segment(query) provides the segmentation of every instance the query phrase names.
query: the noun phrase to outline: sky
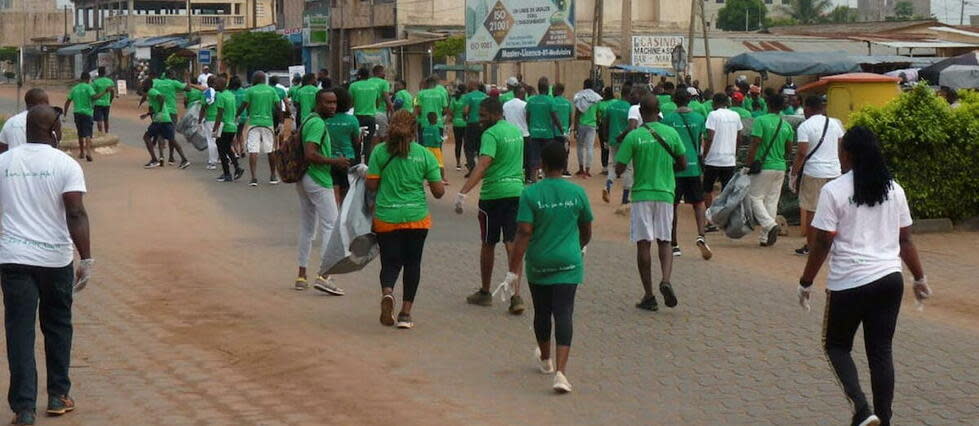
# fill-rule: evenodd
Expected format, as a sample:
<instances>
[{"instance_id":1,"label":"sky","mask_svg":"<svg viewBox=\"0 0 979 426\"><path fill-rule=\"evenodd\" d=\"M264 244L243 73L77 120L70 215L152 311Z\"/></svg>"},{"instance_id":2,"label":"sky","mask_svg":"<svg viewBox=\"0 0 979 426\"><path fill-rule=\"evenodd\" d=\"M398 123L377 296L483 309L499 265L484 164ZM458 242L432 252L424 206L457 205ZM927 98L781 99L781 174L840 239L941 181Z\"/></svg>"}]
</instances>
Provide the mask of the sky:
<instances>
[{"instance_id":1,"label":"sky","mask_svg":"<svg viewBox=\"0 0 979 426\"><path fill-rule=\"evenodd\" d=\"M931 0L931 12L938 19L943 22L950 24L959 24L961 0ZM979 15L979 0L966 0L965 24L969 25L969 15ZM851 7L856 7L858 0L834 0L835 5L847 5Z\"/></svg>"}]
</instances>

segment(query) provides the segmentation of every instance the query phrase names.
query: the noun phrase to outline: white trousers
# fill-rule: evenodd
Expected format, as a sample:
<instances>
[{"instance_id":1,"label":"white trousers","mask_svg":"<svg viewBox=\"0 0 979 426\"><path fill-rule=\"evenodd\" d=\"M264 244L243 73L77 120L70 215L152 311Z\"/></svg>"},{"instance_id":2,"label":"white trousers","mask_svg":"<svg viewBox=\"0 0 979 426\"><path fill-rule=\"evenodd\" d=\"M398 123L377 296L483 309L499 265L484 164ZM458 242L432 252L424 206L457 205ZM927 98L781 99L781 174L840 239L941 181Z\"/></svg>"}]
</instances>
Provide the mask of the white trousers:
<instances>
[{"instance_id":1,"label":"white trousers","mask_svg":"<svg viewBox=\"0 0 979 426\"><path fill-rule=\"evenodd\" d=\"M307 267L313 241L319 228L322 241L319 260L321 260L326 251L328 243L334 229L338 214L338 210L333 189L324 187L314 181L307 173L296 185L300 203L300 223L298 241L298 267Z\"/></svg>"},{"instance_id":2,"label":"white trousers","mask_svg":"<svg viewBox=\"0 0 979 426\"><path fill-rule=\"evenodd\" d=\"M208 156L208 163L216 165L219 164L218 152L216 142L216 138L213 138L215 122L211 121L203 121L203 127L207 135L206 137Z\"/></svg>"},{"instance_id":3,"label":"white trousers","mask_svg":"<svg viewBox=\"0 0 979 426\"><path fill-rule=\"evenodd\" d=\"M580 168L590 168L593 161L594 153L594 143L597 136L596 128L591 126L579 125L576 138L577 148L577 156Z\"/></svg>"},{"instance_id":4,"label":"white trousers","mask_svg":"<svg viewBox=\"0 0 979 426\"><path fill-rule=\"evenodd\" d=\"M764 241L767 240L767 233L776 223L777 209L780 198L783 181L785 172L776 170L763 170L761 173L751 176L748 196L751 202L755 219L761 228L760 240Z\"/></svg>"}]
</instances>

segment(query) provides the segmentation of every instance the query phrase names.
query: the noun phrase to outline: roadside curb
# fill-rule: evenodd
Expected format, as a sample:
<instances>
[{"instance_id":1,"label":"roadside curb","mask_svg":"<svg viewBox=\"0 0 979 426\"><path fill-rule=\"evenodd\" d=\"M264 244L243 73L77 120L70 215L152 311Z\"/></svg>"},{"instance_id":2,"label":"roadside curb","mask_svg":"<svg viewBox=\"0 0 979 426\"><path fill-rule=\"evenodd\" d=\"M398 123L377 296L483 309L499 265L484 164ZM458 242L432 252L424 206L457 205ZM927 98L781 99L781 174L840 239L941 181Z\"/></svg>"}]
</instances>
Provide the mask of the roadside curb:
<instances>
[{"instance_id":1,"label":"roadside curb","mask_svg":"<svg viewBox=\"0 0 979 426\"><path fill-rule=\"evenodd\" d=\"M913 224L911 228L912 232L917 234L926 233L941 233L952 232L954 228L952 221L947 218L939 218L935 219L917 219Z\"/></svg>"},{"instance_id":2,"label":"roadside curb","mask_svg":"<svg viewBox=\"0 0 979 426\"><path fill-rule=\"evenodd\" d=\"M92 147L94 148L95 152L101 155L113 154L117 152L117 147L120 140L118 136L111 134L104 134L92 138ZM61 150L71 154L78 154L78 146L77 139L72 138L71 140L65 140L61 141L58 147Z\"/></svg>"}]
</instances>

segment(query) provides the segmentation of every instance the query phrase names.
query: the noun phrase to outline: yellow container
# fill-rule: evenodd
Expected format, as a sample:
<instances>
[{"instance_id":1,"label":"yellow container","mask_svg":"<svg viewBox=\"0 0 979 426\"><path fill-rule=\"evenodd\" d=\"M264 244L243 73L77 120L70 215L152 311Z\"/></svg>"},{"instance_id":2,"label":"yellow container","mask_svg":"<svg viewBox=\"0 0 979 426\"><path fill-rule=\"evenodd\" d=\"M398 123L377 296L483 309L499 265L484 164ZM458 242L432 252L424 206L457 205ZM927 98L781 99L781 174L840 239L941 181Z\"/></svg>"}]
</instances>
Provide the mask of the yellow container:
<instances>
[{"instance_id":1,"label":"yellow container","mask_svg":"<svg viewBox=\"0 0 979 426\"><path fill-rule=\"evenodd\" d=\"M799 89L799 93L822 94L827 95L827 114L831 117L839 119L846 125L852 112L856 111L867 105L882 106L898 96L901 92L899 84L900 78L870 73L851 73L824 77Z\"/></svg>"}]
</instances>

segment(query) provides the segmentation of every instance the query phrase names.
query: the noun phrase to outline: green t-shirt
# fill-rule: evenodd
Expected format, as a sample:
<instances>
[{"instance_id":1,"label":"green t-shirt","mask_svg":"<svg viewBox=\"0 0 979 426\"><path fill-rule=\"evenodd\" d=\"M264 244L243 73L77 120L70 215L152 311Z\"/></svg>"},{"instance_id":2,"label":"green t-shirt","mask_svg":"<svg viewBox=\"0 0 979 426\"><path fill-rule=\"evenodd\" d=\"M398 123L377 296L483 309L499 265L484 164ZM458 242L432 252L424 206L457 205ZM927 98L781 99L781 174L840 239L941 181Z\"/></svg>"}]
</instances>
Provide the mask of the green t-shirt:
<instances>
[{"instance_id":1,"label":"green t-shirt","mask_svg":"<svg viewBox=\"0 0 979 426\"><path fill-rule=\"evenodd\" d=\"M704 104L698 101L691 100L688 106L695 112L699 113L705 117L709 114L710 110L708 110ZM665 117L665 112L664 115Z\"/></svg>"},{"instance_id":2,"label":"green t-shirt","mask_svg":"<svg viewBox=\"0 0 979 426\"><path fill-rule=\"evenodd\" d=\"M394 95L394 102L401 101L400 109L403 110L413 111L413 97L409 91L402 89Z\"/></svg>"},{"instance_id":3,"label":"green t-shirt","mask_svg":"<svg viewBox=\"0 0 979 426\"><path fill-rule=\"evenodd\" d=\"M297 101L298 97L297 93L300 86L296 85L292 85L288 90L287 93L287 97L293 101Z\"/></svg>"},{"instance_id":4,"label":"green t-shirt","mask_svg":"<svg viewBox=\"0 0 979 426\"><path fill-rule=\"evenodd\" d=\"M609 99L601 101L597 104L596 117L599 122L607 119L607 113L609 105L617 99Z\"/></svg>"},{"instance_id":5,"label":"green t-shirt","mask_svg":"<svg viewBox=\"0 0 979 426\"><path fill-rule=\"evenodd\" d=\"M446 87L442 85L436 85L435 89L439 91L439 92L442 96L444 100L445 105L449 105L450 99L451 98L448 89L444 88Z\"/></svg>"},{"instance_id":6,"label":"green t-shirt","mask_svg":"<svg viewBox=\"0 0 979 426\"><path fill-rule=\"evenodd\" d=\"M702 103L702 104L707 112L707 114L708 114L714 110L713 105L713 100L709 100Z\"/></svg>"},{"instance_id":7,"label":"green t-shirt","mask_svg":"<svg viewBox=\"0 0 979 426\"><path fill-rule=\"evenodd\" d=\"M519 197L523 189L524 178L523 163L524 146L523 133L516 125L501 120L484 131L481 138L480 155L491 157L493 161L486 171L483 180L480 195L480 200L487 200Z\"/></svg>"},{"instance_id":8,"label":"green t-shirt","mask_svg":"<svg viewBox=\"0 0 979 426\"><path fill-rule=\"evenodd\" d=\"M592 104L584 113L579 115L579 125L585 126L596 127L598 126L598 120L597 116L601 103L600 102Z\"/></svg>"},{"instance_id":9,"label":"green t-shirt","mask_svg":"<svg viewBox=\"0 0 979 426\"><path fill-rule=\"evenodd\" d=\"M796 113L798 112L795 108L790 106L786 106L780 113L780 115L785 116L800 115Z\"/></svg>"},{"instance_id":10,"label":"green t-shirt","mask_svg":"<svg viewBox=\"0 0 979 426\"><path fill-rule=\"evenodd\" d=\"M665 116L672 113L676 111L678 107L675 103L671 101L672 102L661 103L660 106L660 111L663 116Z\"/></svg>"},{"instance_id":11,"label":"green t-shirt","mask_svg":"<svg viewBox=\"0 0 979 426\"><path fill-rule=\"evenodd\" d=\"M332 149L332 156L337 158L341 157L350 159L354 157L353 140L360 134L360 127L359 122L356 117L345 113L338 113L331 117L325 120L330 138Z\"/></svg>"},{"instance_id":12,"label":"green t-shirt","mask_svg":"<svg viewBox=\"0 0 979 426\"><path fill-rule=\"evenodd\" d=\"M754 107L754 100L750 97L746 97L743 101L743 107L748 110L754 115L756 111ZM760 106L757 110L762 112L762 114L767 114L767 102L761 96L757 99Z\"/></svg>"},{"instance_id":13,"label":"green t-shirt","mask_svg":"<svg viewBox=\"0 0 979 426\"><path fill-rule=\"evenodd\" d=\"M442 178L437 160L432 152L416 143L410 143L407 157L391 157L385 142L376 146L371 153L368 174L368 178L381 178L376 198L375 218L387 223L405 223L421 221L430 215L425 193L425 182L440 182Z\"/></svg>"},{"instance_id":14,"label":"green t-shirt","mask_svg":"<svg viewBox=\"0 0 979 426\"><path fill-rule=\"evenodd\" d=\"M415 105L420 107L420 113L417 119L419 124L427 124L429 112L434 112L437 116L437 124L440 128L444 126L442 117L445 109L448 105L447 99L443 97L440 91L436 88L432 88L419 91L415 98Z\"/></svg>"},{"instance_id":15,"label":"green t-shirt","mask_svg":"<svg viewBox=\"0 0 979 426\"><path fill-rule=\"evenodd\" d=\"M628 129L629 125L628 113L631 106L628 102L620 99L616 99L609 104L607 108L608 132L608 141L609 145L616 147L620 145L619 136Z\"/></svg>"},{"instance_id":16,"label":"green t-shirt","mask_svg":"<svg viewBox=\"0 0 979 426\"><path fill-rule=\"evenodd\" d=\"M462 97L460 97L453 99L450 105L453 119L452 123L454 127L466 127L467 124L466 119L463 114L465 103Z\"/></svg>"},{"instance_id":17,"label":"green t-shirt","mask_svg":"<svg viewBox=\"0 0 979 426\"><path fill-rule=\"evenodd\" d=\"M203 99L203 92L197 89L191 89L185 96L185 107L190 105L195 102L201 102Z\"/></svg>"},{"instance_id":18,"label":"green t-shirt","mask_svg":"<svg viewBox=\"0 0 979 426\"><path fill-rule=\"evenodd\" d=\"M213 96L211 103L207 104L207 100L205 97L203 102L206 106L205 121L211 122L215 122L216 120L218 104L218 97L219 93L212 88L209 91L213 92L211 96Z\"/></svg>"},{"instance_id":19,"label":"green t-shirt","mask_svg":"<svg viewBox=\"0 0 979 426\"><path fill-rule=\"evenodd\" d=\"M246 89L242 88L238 88L232 92L235 98L235 111L239 111L244 103L246 93ZM249 112L247 108L241 112L241 114L238 123L243 125L247 120L249 116Z\"/></svg>"},{"instance_id":20,"label":"green t-shirt","mask_svg":"<svg viewBox=\"0 0 979 426\"><path fill-rule=\"evenodd\" d=\"M375 116L377 112L377 104L381 96L380 92L378 88L378 84L369 80L362 80L352 83L349 88L353 101L354 114L361 116Z\"/></svg>"},{"instance_id":21,"label":"green t-shirt","mask_svg":"<svg viewBox=\"0 0 979 426\"><path fill-rule=\"evenodd\" d=\"M101 93L106 90L115 86L115 82L111 79L107 77L98 77L91 83L96 94ZM106 93L105 95L95 101L95 106L111 106L112 94Z\"/></svg>"},{"instance_id":22,"label":"green t-shirt","mask_svg":"<svg viewBox=\"0 0 979 426\"><path fill-rule=\"evenodd\" d=\"M574 107L570 101L563 97L553 97L553 111L556 113L561 124L561 130L562 134L567 135L570 133L570 128L572 116L572 111Z\"/></svg>"},{"instance_id":23,"label":"green t-shirt","mask_svg":"<svg viewBox=\"0 0 979 426\"><path fill-rule=\"evenodd\" d=\"M281 101L287 98L287 91L284 89L278 86L269 86L274 89L277 96L277 101Z\"/></svg>"},{"instance_id":24,"label":"green t-shirt","mask_svg":"<svg viewBox=\"0 0 979 426\"><path fill-rule=\"evenodd\" d=\"M422 123L421 128L422 126L420 137L420 144L425 147L436 148L441 148L443 143L442 132L442 128L437 124L433 125L429 123Z\"/></svg>"},{"instance_id":25,"label":"green t-shirt","mask_svg":"<svg viewBox=\"0 0 979 426\"><path fill-rule=\"evenodd\" d=\"M653 201L674 203L675 175L673 169L674 159L673 155L685 155L685 148L676 130L662 123L648 123L630 132L618 149L615 161L624 164L633 163L634 179L632 190L633 201ZM668 145L672 154L666 151L650 132L650 128L658 133Z\"/></svg>"},{"instance_id":26,"label":"green t-shirt","mask_svg":"<svg viewBox=\"0 0 979 426\"><path fill-rule=\"evenodd\" d=\"M751 115L755 118L763 116L768 114L768 112L764 110L754 110L756 111L751 111Z\"/></svg>"},{"instance_id":27,"label":"green t-shirt","mask_svg":"<svg viewBox=\"0 0 979 426\"><path fill-rule=\"evenodd\" d=\"M785 150L784 148L787 141L795 141L795 133L792 126L788 122L784 122L778 114L765 114L754 119L751 136L760 138L761 142L757 148L754 160L762 161L762 170L786 171ZM775 131L781 121L783 123L780 128L776 136ZM762 158L766 151L768 151L767 156Z\"/></svg>"},{"instance_id":28,"label":"green t-shirt","mask_svg":"<svg viewBox=\"0 0 979 426\"><path fill-rule=\"evenodd\" d=\"M253 126L272 128L274 124L273 116L275 110L278 106L279 98L274 88L266 84L261 84L255 85L246 90L243 102L248 102L250 125Z\"/></svg>"},{"instance_id":29,"label":"green t-shirt","mask_svg":"<svg viewBox=\"0 0 979 426\"><path fill-rule=\"evenodd\" d=\"M384 103L384 94L391 93L391 87L390 82L385 79L378 77L371 77L366 81L373 83L376 87L378 91L378 97L377 104L378 108L382 111L386 111L386 106Z\"/></svg>"},{"instance_id":30,"label":"green t-shirt","mask_svg":"<svg viewBox=\"0 0 979 426\"><path fill-rule=\"evenodd\" d=\"M705 127L706 117L697 112L675 112L664 116L662 123L671 127L678 133L684 145L688 165L686 169L680 172L675 173L675 177L696 177L700 176L702 172L698 157L701 147L702 136L705 131Z\"/></svg>"},{"instance_id":31,"label":"green t-shirt","mask_svg":"<svg viewBox=\"0 0 979 426\"><path fill-rule=\"evenodd\" d=\"M305 85L297 89L297 99L299 104L300 114L300 119L304 119L315 110L316 96L319 90L315 85Z\"/></svg>"},{"instance_id":32,"label":"green t-shirt","mask_svg":"<svg viewBox=\"0 0 979 426\"><path fill-rule=\"evenodd\" d=\"M212 107L223 109L222 116L220 117L223 124L222 133L233 133L237 132L237 125L235 117L235 112L237 109L235 93L231 89L227 89L217 94L217 99Z\"/></svg>"},{"instance_id":33,"label":"green t-shirt","mask_svg":"<svg viewBox=\"0 0 979 426\"><path fill-rule=\"evenodd\" d=\"M735 112L742 118L751 118L752 116L751 112L746 109L742 107L734 106L730 106L732 107L728 107L728 109Z\"/></svg>"},{"instance_id":34,"label":"green t-shirt","mask_svg":"<svg viewBox=\"0 0 979 426\"><path fill-rule=\"evenodd\" d=\"M502 105L509 101L514 99L515 97L515 92L511 90L506 92L499 95L499 99Z\"/></svg>"},{"instance_id":35,"label":"green t-shirt","mask_svg":"<svg viewBox=\"0 0 979 426\"><path fill-rule=\"evenodd\" d=\"M301 133L303 143L311 143L317 145L319 153L323 156L328 158L332 158L332 150L330 136L324 121L320 116L316 115L309 118L303 122ZM327 164L321 164L309 163L308 167L306 172L314 182L325 188L333 188L332 167Z\"/></svg>"},{"instance_id":36,"label":"green t-shirt","mask_svg":"<svg viewBox=\"0 0 979 426\"><path fill-rule=\"evenodd\" d=\"M475 124L479 123L479 109L482 101L489 97L480 90L475 90L462 96L466 106L470 108L467 120L467 124Z\"/></svg>"},{"instance_id":37,"label":"green t-shirt","mask_svg":"<svg viewBox=\"0 0 979 426\"><path fill-rule=\"evenodd\" d=\"M159 89L151 88L147 93L147 97L152 114L152 122L157 123L172 123L170 112L166 107L165 98Z\"/></svg>"},{"instance_id":38,"label":"green t-shirt","mask_svg":"<svg viewBox=\"0 0 979 426\"><path fill-rule=\"evenodd\" d=\"M536 139L552 139L555 135L555 128L552 116L552 112L554 112L554 102L552 97L547 95L537 95L530 97L527 101L526 109L528 116L528 124L530 137Z\"/></svg>"},{"instance_id":39,"label":"green t-shirt","mask_svg":"<svg viewBox=\"0 0 979 426\"><path fill-rule=\"evenodd\" d=\"M97 93L90 83L79 83L73 87L69 93L68 97L74 104L74 113L90 116L93 116L93 98Z\"/></svg>"},{"instance_id":40,"label":"green t-shirt","mask_svg":"<svg viewBox=\"0 0 979 426\"><path fill-rule=\"evenodd\" d=\"M583 188L560 178L547 178L526 188L520 198L517 219L517 223L527 223L534 226L525 258L525 266L528 282L536 285L559 284L581 284L584 278L584 265L578 228L579 224L592 222L593 218L588 198Z\"/></svg>"},{"instance_id":41,"label":"green t-shirt","mask_svg":"<svg viewBox=\"0 0 979 426\"><path fill-rule=\"evenodd\" d=\"M660 95L656 95L662 110L662 105L668 103L673 103L672 96L668 94L664 94Z\"/></svg>"},{"instance_id":42,"label":"green t-shirt","mask_svg":"<svg viewBox=\"0 0 979 426\"><path fill-rule=\"evenodd\" d=\"M182 90L186 87L185 83L175 80L163 78L153 80L153 87L159 90L164 96L167 108L171 114L176 114L178 110L176 100L176 93L178 90Z\"/></svg>"}]
</instances>

